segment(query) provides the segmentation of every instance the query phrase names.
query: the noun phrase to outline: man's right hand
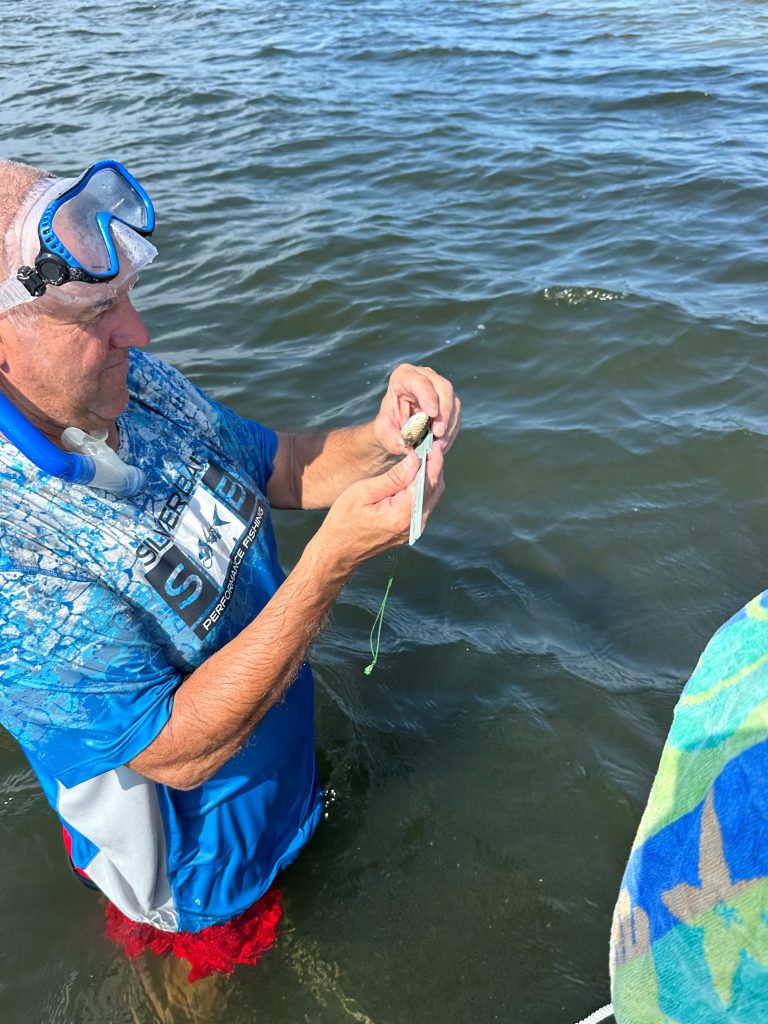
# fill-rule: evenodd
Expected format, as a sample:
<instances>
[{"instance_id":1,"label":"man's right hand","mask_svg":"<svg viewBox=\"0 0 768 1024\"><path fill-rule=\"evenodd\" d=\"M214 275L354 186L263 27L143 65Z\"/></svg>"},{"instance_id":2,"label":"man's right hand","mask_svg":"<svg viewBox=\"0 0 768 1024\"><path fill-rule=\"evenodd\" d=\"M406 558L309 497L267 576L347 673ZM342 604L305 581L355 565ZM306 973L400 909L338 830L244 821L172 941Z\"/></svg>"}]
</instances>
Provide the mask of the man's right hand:
<instances>
[{"instance_id":1,"label":"man's right hand","mask_svg":"<svg viewBox=\"0 0 768 1024\"><path fill-rule=\"evenodd\" d=\"M143 776L177 789L192 789L210 777L233 756L295 678L303 657L346 581L364 560L408 540L414 482L419 468L419 458L412 452L385 474L351 484L337 497L320 529L308 543L298 563L254 621L188 675L175 692L171 717L154 741L128 763L130 767ZM442 445L434 444L427 461L423 523L444 491Z\"/></svg>"},{"instance_id":2,"label":"man's right hand","mask_svg":"<svg viewBox=\"0 0 768 1024\"><path fill-rule=\"evenodd\" d=\"M333 558L342 573L351 574L363 561L389 549L406 543L409 537L414 484L420 465L418 457L412 449L406 457L382 475L356 482L344 490L332 505L325 520L314 539L323 547L325 556ZM427 461L423 508L422 529L445 489L443 476L444 454L441 446L435 445L430 452Z\"/></svg>"}]
</instances>

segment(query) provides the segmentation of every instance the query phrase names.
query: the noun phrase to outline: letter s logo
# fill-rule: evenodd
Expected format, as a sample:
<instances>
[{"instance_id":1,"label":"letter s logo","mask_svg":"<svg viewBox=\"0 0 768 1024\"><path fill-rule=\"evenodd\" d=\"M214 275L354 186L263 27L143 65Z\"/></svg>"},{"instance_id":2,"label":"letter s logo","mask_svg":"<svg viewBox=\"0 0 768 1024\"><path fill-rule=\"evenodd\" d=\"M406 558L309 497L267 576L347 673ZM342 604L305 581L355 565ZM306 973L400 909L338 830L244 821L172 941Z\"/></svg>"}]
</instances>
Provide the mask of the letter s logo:
<instances>
[{"instance_id":1,"label":"letter s logo","mask_svg":"<svg viewBox=\"0 0 768 1024\"><path fill-rule=\"evenodd\" d=\"M179 563L170 574L165 583L165 590L169 597L177 598L191 588L191 593L178 603L178 608L183 609L194 603L200 595L203 588L203 582L198 575L189 572L177 585L177 579L185 570L183 563Z\"/></svg>"}]
</instances>

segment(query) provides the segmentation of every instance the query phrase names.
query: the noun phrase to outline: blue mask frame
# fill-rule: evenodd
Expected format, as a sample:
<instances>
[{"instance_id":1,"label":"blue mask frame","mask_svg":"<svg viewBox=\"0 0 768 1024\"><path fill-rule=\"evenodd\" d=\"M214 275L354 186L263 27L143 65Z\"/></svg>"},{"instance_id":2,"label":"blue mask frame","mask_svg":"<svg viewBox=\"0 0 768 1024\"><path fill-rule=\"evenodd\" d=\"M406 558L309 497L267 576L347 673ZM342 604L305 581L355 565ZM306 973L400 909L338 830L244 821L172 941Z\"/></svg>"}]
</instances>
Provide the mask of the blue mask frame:
<instances>
[{"instance_id":1,"label":"blue mask frame","mask_svg":"<svg viewBox=\"0 0 768 1024\"><path fill-rule=\"evenodd\" d=\"M109 227L113 220L117 220L144 237L151 236L155 226L155 211L151 199L139 182L117 160L102 160L91 165L73 185L48 205L41 216L38 228L40 250L33 268L25 266L18 269L17 278L34 298L43 295L48 286L60 286L70 281L78 281L97 284L112 280L120 273L119 259ZM94 175L105 169L112 169L135 191L144 208L147 223L140 225L134 224L105 209L96 215L96 222L110 261L108 269L100 274L85 269L60 240L53 229L53 219L60 208L83 190Z\"/></svg>"}]
</instances>

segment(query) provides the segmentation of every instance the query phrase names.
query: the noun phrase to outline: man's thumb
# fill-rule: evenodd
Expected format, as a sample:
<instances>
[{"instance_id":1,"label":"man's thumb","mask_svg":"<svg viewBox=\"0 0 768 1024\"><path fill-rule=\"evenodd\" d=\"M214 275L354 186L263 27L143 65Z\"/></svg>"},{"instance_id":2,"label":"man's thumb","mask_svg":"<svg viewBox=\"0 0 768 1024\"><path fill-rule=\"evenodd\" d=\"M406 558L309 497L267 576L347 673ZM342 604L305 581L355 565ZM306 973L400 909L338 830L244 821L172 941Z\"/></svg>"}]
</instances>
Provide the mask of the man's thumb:
<instances>
[{"instance_id":1,"label":"man's thumb","mask_svg":"<svg viewBox=\"0 0 768 1024\"><path fill-rule=\"evenodd\" d=\"M371 480L370 485L369 497L372 502L377 502L405 490L414 480L419 470L420 460L412 449L406 457L396 464L385 473Z\"/></svg>"}]
</instances>

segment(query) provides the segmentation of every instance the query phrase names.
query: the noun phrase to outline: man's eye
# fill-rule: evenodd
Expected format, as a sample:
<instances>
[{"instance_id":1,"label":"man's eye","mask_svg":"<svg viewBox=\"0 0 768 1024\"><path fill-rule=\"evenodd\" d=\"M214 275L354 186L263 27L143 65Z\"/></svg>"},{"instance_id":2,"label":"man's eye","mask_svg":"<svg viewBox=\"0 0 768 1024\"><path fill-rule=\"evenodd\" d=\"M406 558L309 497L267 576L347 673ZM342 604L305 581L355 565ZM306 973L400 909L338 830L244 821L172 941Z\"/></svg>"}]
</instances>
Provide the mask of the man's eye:
<instances>
[{"instance_id":1,"label":"man's eye","mask_svg":"<svg viewBox=\"0 0 768 1024\"><path fill-rule=\"evenodd\" d=\"M104 315L110 307L110 304L106 303L90 307L78 318L78 322L87 324L94 323Z\"/></svg>"}]
</instances>

